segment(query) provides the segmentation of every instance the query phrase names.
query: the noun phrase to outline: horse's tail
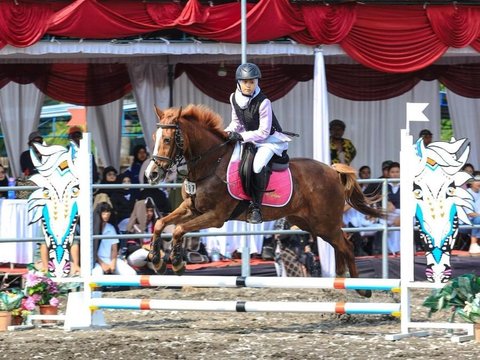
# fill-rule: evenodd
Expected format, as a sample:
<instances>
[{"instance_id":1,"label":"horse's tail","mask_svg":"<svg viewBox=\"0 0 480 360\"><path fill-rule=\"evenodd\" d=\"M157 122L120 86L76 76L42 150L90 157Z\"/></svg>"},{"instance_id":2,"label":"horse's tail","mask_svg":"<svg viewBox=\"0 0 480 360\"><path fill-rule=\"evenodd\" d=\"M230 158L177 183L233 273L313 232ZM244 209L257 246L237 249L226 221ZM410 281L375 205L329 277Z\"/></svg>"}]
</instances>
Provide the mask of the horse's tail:
<instances>
[{"instance_id":1,"label":"horse's tail","mask_svg":"<svg viewBox=\"0 0 480 360\"><path fill-rule=\"evenodd\" d=\"M386 214L384 210L373 207L370 205L379 200L365 195L356 179L356 174L353 168L344 164L333 164L332 168L339 174L340 180L344 186L345 190L345 199L347 203L355 209L366 215L378 218L385 218Z\"/></svg>"}]
</instances>

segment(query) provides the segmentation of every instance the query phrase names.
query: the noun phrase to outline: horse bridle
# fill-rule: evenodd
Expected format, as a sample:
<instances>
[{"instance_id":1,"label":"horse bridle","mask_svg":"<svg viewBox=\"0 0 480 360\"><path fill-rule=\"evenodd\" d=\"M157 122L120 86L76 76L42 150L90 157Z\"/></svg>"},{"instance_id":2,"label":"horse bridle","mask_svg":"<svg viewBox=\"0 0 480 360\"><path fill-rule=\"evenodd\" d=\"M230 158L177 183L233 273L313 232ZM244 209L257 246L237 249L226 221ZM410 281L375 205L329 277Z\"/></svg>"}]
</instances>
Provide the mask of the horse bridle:
<instances>
[{"instance_id":1,"label":"horse bridle","mask_svg":"<svg viewBox=\"0 0 480 360\"><path fill-rule=\"evenodd\" d=\"M232 141L228 140L212 147L202 154L198 155L187 161L186 160L182 161L184 157L184 138L179 125L177 123L173 124L157 124L158 128L167 129L175 129L174 139L175 143L175 147L172 147L170 152L175 154L172 160L172 156L169 157L154 155L151 156L151 161L155 162L155 165L164 171L168 171L173 165L177 165L179 167L186 164L187 166L196 164L199 161L205 156L209 154L215 150L222 147ZM160 161L166 161L169 165L165 168L160 166ZM164 140L170 141L170 137Z\"/></svg>"},{"instance_id":2,"label":"horse bridle","mask_svg":"<svg viewBox=\"0 0 480 360\"><path fill-rule=\"evenodd\" d=\"M171 168L175 164L180 164L181 160L183 157L183 152L184 140L180 128L178 124L158 124L157 127L164 129L175 129L174 139L175 147L172 147L170 152L176 153L172 160L172 156L168 157L164 156L154 155L151 156L151 161L153 161L157 167L161 168L162 170L166 171ZM160 165L160 161L166 161L168 164L166 169ZM170 138L165 138L164 141L170 141Z\"/></svg>"}]
</instances>

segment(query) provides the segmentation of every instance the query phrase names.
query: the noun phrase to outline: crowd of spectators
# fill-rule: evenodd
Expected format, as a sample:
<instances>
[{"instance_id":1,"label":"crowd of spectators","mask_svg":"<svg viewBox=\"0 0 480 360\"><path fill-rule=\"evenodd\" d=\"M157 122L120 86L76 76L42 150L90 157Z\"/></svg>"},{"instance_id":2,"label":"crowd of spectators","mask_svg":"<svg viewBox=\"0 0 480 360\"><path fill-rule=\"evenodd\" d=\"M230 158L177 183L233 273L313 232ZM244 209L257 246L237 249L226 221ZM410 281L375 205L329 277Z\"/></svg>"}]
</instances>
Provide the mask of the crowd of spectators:
<instances>
[{"instance_id":1,"label":"crowd of spectators","mask_svg":"<svg viewBox=\"0 0 480 360\"><path fill-rule=\"evenodd\" d=\"M101 225L96 233L102 234L106 231L110 234L133 234L144 233L151 234L156 220L172 211L172 206L168 192L157 188L146 187L141 189L132 189L128 185L145 183L144 171L148 162L148 153L145 145L137 145L133 150L133 160L128 168L122 172L111 166L106 166L102 172L98 170L93 156L94 169L93 180L103 185L125 184L124 188L111 188L97 189L94 194L94 207L97 220ZM107 273L131 273L131 270L141 272L149 268L148 255L150 236L143 239L135 239L99 242L97 246L95 271ZM386 220L369 218L346 204L344 214L344 227L371 227L381 225L383 221L387 221L390 227L400 226L400 188L398 182L389 181L387 188L387 206L388 216ZM332 163L342 162L348 164L352 161L356 153L353 143L344 137L346 126L342 120L334 120L330 123ZM373 230L349 233L357 256L382 254L382 231ZM312 238L290 237L276 238L282 246L292 248L305 265L314 247ZM381 165L381 174L378 178L398 179L400 175L400 163L385 159ZM473 177L472 182L464 185L476 200L480 187L480 172L475 171L473 164L466 164L462 170L470 173ZM376 200L375 206L381 206L382 190L383 182L361 184L364 194ZM390 254L397 255L400 250L399 231L388 231L387 249ZM21 166L24 177L36 173L30 158L30 150L26 150L21 157ZM480 247L477 240L480 234L478 230L460 231L469 236L471 253L480 253ZM82 135L81 128L71 127L68 137L78 145ZM359 179L369 179L373 176L370 167L365 165L358 170ZM43 143L43 138L36 130L29 135L28 144L31 149L33 142ZM426 146L432 142L432 134L427 128L418 134ZM5 186L9 183L5 169L0 164L0 185ZM475 225L480 222L475 199L473 204L476 210L469 215ZM423 249L417 238L416 246L418 251ZM167 252L169 244L167 239L163 244ZM305 266L310 273L314 267ZM6 197L6 192L1 192L0 197ZM120 268L116 265L122 261Z\"/></svg>"}]
</instances>

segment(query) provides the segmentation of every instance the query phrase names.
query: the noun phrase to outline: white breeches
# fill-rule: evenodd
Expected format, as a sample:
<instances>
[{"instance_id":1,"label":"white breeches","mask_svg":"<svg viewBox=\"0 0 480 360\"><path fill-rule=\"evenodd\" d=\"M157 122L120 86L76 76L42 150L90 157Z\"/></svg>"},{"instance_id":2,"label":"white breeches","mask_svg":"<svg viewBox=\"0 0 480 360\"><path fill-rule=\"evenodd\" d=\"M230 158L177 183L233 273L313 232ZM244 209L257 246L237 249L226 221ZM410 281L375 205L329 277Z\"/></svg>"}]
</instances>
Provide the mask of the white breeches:
<instances>
[{"instance_id":1,"label":"white breeches","mask_svg":"<svg viewBox=\"0 0 480 360\"><path fill-rule=\"evenodd\" d=\"M276 132L274 134L269 136L266 140L260 143L254 143L257 149L257 151L253 163L253 172L257 174L261 172L262 168L266 166L274 154L281 156L283 151L288 150L288 141L285 140L286 136L280 133Z\"/></svg>"},{"instance_id":2,"label":"white breeches","mask_svg":"<svg viewBox=\"0 0 480 360\"><path fill-rule=\"evenodd\" d=\"M275 152L268 147L264 146L258 146L256 154L253 163L253 169L254 173L260 173L261 171L268 163L273 156Z\"/></svg>"}]
</instances>

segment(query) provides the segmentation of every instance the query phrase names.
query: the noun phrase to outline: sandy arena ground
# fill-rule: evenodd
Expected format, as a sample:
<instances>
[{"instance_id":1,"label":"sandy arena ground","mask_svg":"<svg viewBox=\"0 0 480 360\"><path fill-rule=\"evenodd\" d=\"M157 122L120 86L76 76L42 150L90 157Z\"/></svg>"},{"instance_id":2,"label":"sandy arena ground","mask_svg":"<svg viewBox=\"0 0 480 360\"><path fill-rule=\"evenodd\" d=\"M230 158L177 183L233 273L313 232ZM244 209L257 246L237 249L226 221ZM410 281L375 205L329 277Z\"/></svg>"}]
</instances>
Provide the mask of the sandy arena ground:
<instances>
[{"instance_id":1,"label":"sandy arena ground","mask_svg":"<svg viewBox=\"0 0 480 360\"><path fill-rule=\"evenodd\" d=\"M29 330L0 333L0 359L128 359L299 359L383 359L392 358L415 359L479 359L480 344L473 341L462 343L453 343L445 330L432 331L432 336L394 341L386 341L384 335L400 332L400 319L382 315L364 315L248 313L180 312L105 310L104 314L110 328L64 332L61 327L39 327ZM174 289L152 288L105 293L103 297L169 299L248 300L300 301L399 302L399 295L386 292L374 292L372 298L367 300L353 292L328 290L242 289L192 288ZM427 310L421 304L428 294L428 290L415 290L413 310L413 321L427 321ZM447 313L435 315L434 320L447 320Z\"/></svg>"}]
</instances>

